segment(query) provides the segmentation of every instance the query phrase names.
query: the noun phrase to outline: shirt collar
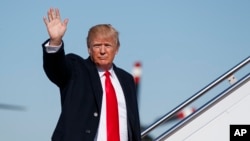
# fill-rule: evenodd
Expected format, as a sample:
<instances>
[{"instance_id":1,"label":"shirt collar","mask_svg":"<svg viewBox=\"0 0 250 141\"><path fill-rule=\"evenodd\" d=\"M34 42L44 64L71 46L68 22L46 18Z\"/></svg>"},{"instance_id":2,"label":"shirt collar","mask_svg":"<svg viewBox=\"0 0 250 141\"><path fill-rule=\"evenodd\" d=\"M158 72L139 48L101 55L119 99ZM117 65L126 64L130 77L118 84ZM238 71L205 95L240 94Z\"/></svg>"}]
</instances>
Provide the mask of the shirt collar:
<instances>
[{"instance_id":1,"label":"shirt collar","mask_svg":"<svg viewBox=\"0 0 250 141\"><path fill-rule=\"evenodd\" d=\"M99 68L97 68L99 76L101 77L104 76L105 70L103 70ZM114 75L113 65L108 71L110 72L110 76L113 77Z\"/></svg>"}]
</instances>

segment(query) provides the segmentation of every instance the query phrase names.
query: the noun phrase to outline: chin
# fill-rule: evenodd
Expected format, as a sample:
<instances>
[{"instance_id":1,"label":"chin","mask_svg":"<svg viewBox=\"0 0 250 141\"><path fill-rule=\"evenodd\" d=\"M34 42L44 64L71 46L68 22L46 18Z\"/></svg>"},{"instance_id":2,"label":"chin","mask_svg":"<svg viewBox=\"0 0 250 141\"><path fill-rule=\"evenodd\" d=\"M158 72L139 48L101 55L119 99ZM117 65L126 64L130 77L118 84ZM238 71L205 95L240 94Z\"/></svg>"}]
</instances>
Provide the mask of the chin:
<instances>
[{"instance_id":1,"label":"chin","mask_svg":"<svg viewBox=\"0 0 250 141\"><path fill-rule=\"evenodd\" d=\"M97 65L102 69L106 70L110 69L111 65L109 64L104 63L106 64L103 63L101 63Z\"/></svg>"}]
</instances>

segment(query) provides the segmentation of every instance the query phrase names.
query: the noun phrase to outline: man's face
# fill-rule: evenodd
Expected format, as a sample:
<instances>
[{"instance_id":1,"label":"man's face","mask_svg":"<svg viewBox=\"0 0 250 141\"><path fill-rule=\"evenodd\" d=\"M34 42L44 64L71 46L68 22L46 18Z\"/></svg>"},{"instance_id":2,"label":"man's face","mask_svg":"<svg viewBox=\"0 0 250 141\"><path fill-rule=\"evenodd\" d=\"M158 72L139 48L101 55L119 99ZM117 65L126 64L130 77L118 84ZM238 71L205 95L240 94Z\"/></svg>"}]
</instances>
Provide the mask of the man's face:
<instances>
[{"instance_id":1,"label":"man's face","mask_svg":"<svg viewBox=\"0 0 250 141\"><path fill-rule=\"evenodd\" d=\"M116 54L117 54L119 47L118 47L116 42L112 37L106 38L102 38L98 37L100 38L95 38L92 40L88 49L88 51L90 55L92 60L97 66L98 67L104 70L108 70L111 67Z\"/></svg>"}]
</instances>

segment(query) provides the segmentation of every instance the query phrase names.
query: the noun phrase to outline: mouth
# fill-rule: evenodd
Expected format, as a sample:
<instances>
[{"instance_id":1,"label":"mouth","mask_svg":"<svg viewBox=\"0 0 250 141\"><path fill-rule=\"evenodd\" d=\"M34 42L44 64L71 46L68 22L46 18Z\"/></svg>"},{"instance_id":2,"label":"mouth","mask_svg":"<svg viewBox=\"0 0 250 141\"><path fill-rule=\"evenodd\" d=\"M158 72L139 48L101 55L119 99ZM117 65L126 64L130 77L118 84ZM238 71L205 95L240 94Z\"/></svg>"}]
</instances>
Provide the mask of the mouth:
<instances>
[{"instance_id":1,"label":"mouth","mask_svg":"<svg viewBox=\"0 0 250 141\"><path fill-rule=\"evenodd\" d=\"M99 60L106 60L108 58L104 57L98 57Z\"/></svg>"}]
</instances>

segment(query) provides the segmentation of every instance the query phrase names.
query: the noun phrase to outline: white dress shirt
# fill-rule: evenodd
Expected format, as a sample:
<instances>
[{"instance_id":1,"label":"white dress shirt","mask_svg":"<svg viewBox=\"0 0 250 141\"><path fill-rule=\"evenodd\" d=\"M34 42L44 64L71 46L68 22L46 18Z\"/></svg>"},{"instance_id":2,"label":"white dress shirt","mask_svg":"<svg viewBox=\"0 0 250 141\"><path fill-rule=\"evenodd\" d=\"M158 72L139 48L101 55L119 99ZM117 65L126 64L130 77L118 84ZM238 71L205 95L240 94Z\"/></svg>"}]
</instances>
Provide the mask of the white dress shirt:
<instances>
[{"instance_id":1,"label":"white dress shirt","mask_svg":"<svg viewBox=\"0 0 250 141\"><path fill-rule=\"evenodd\" d=\"M112 68L110 71L109 69L110 75L111 73L110 78L116 93L118 104L119 123L120 139L120 141L128 141L127 121L127 116L126 105L124 96L123 91L117 77L114 72ZM106 130L107 132L106 119L106 102L105 83L105 74L104 76L105 71L98 70L102 85L103 91L102 106L101 110L100 121L98 130L95 141L107 141L107 135Z\"/></svg>"}]
</instances>

